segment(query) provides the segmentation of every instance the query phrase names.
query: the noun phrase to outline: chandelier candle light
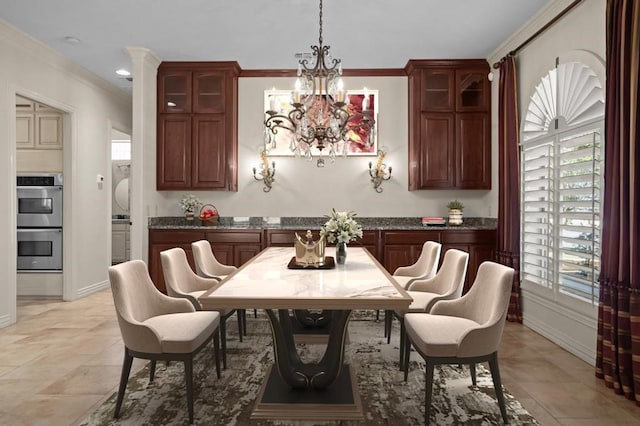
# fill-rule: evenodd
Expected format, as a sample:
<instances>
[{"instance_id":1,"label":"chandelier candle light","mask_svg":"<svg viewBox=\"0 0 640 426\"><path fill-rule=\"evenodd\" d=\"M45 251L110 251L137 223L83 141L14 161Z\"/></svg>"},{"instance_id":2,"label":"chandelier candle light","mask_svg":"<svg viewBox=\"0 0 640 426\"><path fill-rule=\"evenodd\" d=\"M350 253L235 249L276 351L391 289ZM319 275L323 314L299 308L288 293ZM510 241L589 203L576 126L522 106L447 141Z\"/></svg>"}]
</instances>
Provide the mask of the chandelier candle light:
<instances>
[{"instance_id":1,"label":"chandelier candle light","mask_svg":"<svg viewBox=\"0 0 640 426\"><path fill-rule=\"evenodd\" d=\"M367 145L373 142L373 127L375 122L366 88L361 112L355 112L349 106L349 98L345 91L342 75L341 60L330 58L329 50L330 46L323 46L322 27L322 0L319 2L319 43L310 47L316 62L312 67L306 59L301 59L298 64L297 77L291 101L292 109L285 115L275 110L275 106L272 102L265 121L265 142L270 143L279 130L291 131L290 149L297 155L302 155L309 161L314 160L311 150L314 146L322 156L324 148L328 148L328 155L331 161L335 161L337 144L342 142L342 156L348 153L348 134L350 130L367 129L368 136ZM321 168L324 162L319 159L317 165Z\"/></svg>"}]
</instances>

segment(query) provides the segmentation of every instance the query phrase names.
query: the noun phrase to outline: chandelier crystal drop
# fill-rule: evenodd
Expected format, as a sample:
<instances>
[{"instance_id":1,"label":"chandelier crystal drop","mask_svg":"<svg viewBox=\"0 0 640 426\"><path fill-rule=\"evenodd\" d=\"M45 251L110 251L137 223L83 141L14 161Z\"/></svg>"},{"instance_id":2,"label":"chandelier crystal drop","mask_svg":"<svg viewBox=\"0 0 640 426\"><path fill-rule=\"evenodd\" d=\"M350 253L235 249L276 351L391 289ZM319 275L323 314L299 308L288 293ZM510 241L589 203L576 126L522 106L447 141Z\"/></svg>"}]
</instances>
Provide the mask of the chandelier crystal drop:
<instances>
[{"instance_id":1,"label":"chandelier crystal drop","mask_svg":"<svg viewBox=\"0 0 640 426\"><path fill-rule=\"evenodd\" d=\"M351 105L342 78L341 59L331 58L329 52L330 46L323 45L322 29L323 3L319 2L319 34L318 45L311 46L315 62L312 66L307 58L299 59L295 87L290 100L292 109L285 113L271 109L267 111L265 122L265 144L273 144L279 131L290 132L291 136L289 147L295 155L303 157L309 161L313 161L312 147L322 156L326 147L328 158L333 162L338 154L347 155L349 140L349 132L366 128L369 139L365 142L370 146L373 141L374 133L373 128L374 124L373 109L366 91L361 105Z\"/></svg>"}]
</instances>

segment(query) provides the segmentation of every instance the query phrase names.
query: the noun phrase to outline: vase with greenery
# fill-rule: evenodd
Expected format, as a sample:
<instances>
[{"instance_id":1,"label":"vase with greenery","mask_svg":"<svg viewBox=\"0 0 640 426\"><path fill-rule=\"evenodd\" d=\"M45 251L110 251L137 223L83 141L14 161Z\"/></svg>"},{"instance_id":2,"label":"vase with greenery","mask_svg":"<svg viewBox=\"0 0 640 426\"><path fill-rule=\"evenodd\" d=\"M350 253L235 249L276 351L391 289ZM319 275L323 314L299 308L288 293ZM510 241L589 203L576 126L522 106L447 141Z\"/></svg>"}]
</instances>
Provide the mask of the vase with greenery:
<instances>
[{"instance_id":1,"label":"vase with greenery","mask_svg":"<svg viewBox=\"0 0 640 426\"><path fill-rule=\"evenodd\" d=\"M346 249L348 243L362 237L362 226L354 219L356 212L339 212L332 208L331 215L324 215L328 219L321 229L320 234L325 237L327 243L336 243L336 262L343 265L346 261Z\"/></svg>"},{"instance_id":2,"label":"vase with greenery","mask_svg":"<svg viewBox=\"0 0 640 426\"><path fill-rule=\"evenodd\" d=\"M464 205L461 201L457 200L452 200L447 205L449 216L449 225L461 225L463 222L463 213Z\"/></svg>"},{"instance_id":3,"label":"vase with greenery","mask_svg":"<svg viewBox=\"0 0 640 426\"><path fill-rule=\"evenodd\" d=\"M199 209L202 204L198 197L192 194L186 194L180 201L180 205L184 212L185 216L187 220L193 220L195 213L195 211Z\"/></svg>"}]
</instances>

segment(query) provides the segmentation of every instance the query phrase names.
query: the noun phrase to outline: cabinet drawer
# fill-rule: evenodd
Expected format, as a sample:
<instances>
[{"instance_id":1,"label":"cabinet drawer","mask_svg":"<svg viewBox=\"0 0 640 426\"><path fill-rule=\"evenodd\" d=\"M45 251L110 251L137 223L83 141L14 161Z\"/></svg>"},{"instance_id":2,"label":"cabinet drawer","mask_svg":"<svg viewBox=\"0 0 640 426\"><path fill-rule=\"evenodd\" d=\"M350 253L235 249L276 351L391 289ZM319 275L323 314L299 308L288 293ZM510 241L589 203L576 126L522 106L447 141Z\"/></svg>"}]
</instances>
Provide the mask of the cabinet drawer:
<instances>
[{"instance_id":1,"label":"cabinet drawer","mask_svg":"<svg viewBox=\"0 0 640 426\"><path fill-rule=\"evenodd\" d=\"M433 241L440 242L441 238L441 233L437 231L385 231L383 239L384 244L422 244L427 241Z\"/></svg>"},{"instance_id":2,"label":"cabinet drawer","mask_svg":"<svg viewBox=\"0 0 640 426\"><path fill-rule=\"evenodd\" d=\"M259 230L251 231L210 231L206 233L206 239L212 243L255 243L260 244L262 240L262 232Z\"/></svg>"},{"instance_id":3,"label":"cabinet drawer","mask_svg":"<svg viewBox=\"0 0 640 426\"><path fill-rule=\"evenodd\" d=\"M496 230L475 230L461 231L449 230L443 233L443 244L495 244L496 240Z\"/></svg>"},{"instance_id":4,"label":"cabinet drawer","mask_svg":"<svg viewBox=\"0 0 640 426\"><path fill-rule=\"evenodd\" d=\"M165 231L151 230L149 239L151 243L166 243L170 244L175 243L189 243L204 239L205 239L205 233L200 231Z\"/></svg>"}]
</instances>

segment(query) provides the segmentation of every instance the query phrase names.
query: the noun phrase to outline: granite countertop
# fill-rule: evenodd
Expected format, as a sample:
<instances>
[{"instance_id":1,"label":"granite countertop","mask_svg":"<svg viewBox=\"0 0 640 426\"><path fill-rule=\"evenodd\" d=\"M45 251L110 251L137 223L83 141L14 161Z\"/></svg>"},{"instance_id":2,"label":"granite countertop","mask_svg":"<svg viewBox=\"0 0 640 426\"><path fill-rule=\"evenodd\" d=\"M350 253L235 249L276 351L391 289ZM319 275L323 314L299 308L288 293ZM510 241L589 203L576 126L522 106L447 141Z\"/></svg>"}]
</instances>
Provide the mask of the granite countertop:
<instances>
[{"instance_id":1,"label":"granite countertop","mask_svg":"<svg viewBox=\"0 0 640 426\"><path fill-rule=\"evenodd\" d=\"M195 229L199 230L218 229L318 229L328 220L324 217L282 217L278 218L248 217L241 218L225 217L220 217L218 223L214 225L203 225L199 219L188 221L183 216L177 217L149 217L148 222L148 229ZM497 229L497 218L464 217L462 225L428 226L422 225L421 217L356 217L357 222L361 224L364 230L408 230L431 229L437 230L446 229Z\"/></svg>"}]
</instances>

